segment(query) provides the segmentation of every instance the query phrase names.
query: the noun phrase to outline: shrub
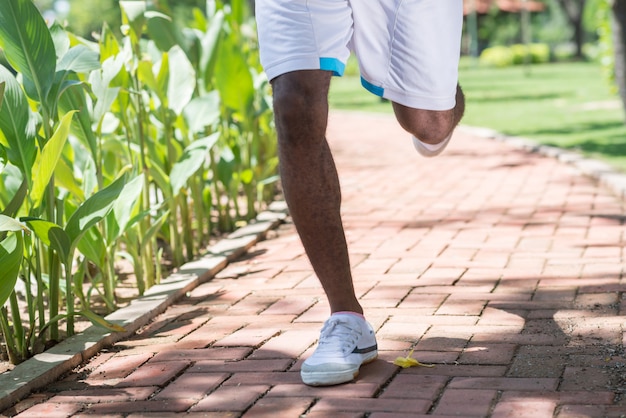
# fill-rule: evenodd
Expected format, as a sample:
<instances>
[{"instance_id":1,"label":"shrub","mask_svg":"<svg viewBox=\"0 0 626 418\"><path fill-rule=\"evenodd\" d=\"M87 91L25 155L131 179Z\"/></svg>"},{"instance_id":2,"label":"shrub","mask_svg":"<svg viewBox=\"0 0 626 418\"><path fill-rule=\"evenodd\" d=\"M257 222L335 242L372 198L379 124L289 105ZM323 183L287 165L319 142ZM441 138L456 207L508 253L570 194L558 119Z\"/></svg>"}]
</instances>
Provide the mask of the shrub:
<instances>
[{"instance_id":1,"label":"shrub","mask_svg":"<svg viewBox=\"0 0 626 418\"><path fill-rule=\"evenodd\" d=\"M503 46L495 46L484 49L479 58L480 64L493 67L506 67L510 66L514 64L514 55L510 48Z\"/></svg>"},{"instance_id":2,"label":"shrub","mask_svg":"<svg viewBox=\"0 0 626 418\"><path fill-rule=\"evenodd\" d=\"M550 61L550 49L547 44L539 43L526 45L522 44L517 44L510 46L496 46L484 49L479 58L481 64L487 66L500 68L505 67L524 64L528 55L530 63L545 63Z\"/></svg>"}]
</instances>

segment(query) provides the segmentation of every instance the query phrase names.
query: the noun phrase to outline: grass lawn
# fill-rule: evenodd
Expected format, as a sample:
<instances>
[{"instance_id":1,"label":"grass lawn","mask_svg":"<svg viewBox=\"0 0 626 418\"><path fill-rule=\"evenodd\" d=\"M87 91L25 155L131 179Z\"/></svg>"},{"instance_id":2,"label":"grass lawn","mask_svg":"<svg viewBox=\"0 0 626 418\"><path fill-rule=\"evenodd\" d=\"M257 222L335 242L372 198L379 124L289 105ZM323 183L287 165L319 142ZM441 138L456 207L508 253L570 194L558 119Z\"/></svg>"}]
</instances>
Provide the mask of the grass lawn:
<instances>
[{"instance_id":1,"label":"grass lawn","mask_svg":"<svg viewBox=\"0 0 626 418\"><path fill-rule=\"evenodd\" d=\"M526 137L540 143L575 150L608 163L626 173L626 128L624 111L616 94L612 91L598 63L565 63L537 65L530 67L528 71L521 67L494 69L475 66L468 60L462 60L460 71L460 82L466 94L466 114L461 124L490 128L509 135ZM333 79L330 95L331 108L392 113L391 106L363 89L352 63L347 76Z\"/></svg>"}]
</instances>

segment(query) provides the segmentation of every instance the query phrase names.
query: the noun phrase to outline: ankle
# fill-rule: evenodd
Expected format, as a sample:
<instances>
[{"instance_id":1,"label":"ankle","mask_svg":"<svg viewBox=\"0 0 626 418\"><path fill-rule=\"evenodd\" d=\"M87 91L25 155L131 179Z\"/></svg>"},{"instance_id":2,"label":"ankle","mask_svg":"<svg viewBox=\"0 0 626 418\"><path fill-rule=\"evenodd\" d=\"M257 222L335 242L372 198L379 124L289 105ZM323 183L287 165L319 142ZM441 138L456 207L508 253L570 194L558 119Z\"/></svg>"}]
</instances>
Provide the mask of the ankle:
<instances>
[{"instance_id":1,"label":"ankle","mask_svg":"<svg viewBox=\"0 0 626 418\"><path fill-rule=\"evenodd\" d=\"M365 317L362 313L350 311L339 311L337 312L333 312L332 315L339 314L349 315L358 317L362 319L365 319Z\"/></svg>"}]
</instances>

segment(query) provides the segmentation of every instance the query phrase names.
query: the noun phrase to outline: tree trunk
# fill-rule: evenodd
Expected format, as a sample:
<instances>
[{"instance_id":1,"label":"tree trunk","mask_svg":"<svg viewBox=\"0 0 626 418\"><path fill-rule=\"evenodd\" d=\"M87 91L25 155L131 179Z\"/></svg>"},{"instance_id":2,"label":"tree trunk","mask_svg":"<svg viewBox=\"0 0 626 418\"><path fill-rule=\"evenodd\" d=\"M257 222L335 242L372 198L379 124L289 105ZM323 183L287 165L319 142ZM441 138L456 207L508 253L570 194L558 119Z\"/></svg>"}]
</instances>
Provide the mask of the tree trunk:
<instances>
[{"instance_id":1,"label":"tree trunk","mask_svg":"<svg viewBox=\"0 0 626 418\"><path fill-rule=\"evenodd\" d=\"M615 59L615 79L624 108L626 109L626 0L614 0L612 7L612 31Z\"/></svg>"},{"instance_id":2,"label":"tree trunk","mask_svg":"<svg viewBox=\"0 0 626 418\"><path fill-rule=\"evenodd\" d=\"M576 57L581 59L583 55L584 31L582 23L584 10L586 2L586 0L558 0L559 3L564 11L570 25L574 31L573 38L576 48Z\"/></svg>"}]
</instances>

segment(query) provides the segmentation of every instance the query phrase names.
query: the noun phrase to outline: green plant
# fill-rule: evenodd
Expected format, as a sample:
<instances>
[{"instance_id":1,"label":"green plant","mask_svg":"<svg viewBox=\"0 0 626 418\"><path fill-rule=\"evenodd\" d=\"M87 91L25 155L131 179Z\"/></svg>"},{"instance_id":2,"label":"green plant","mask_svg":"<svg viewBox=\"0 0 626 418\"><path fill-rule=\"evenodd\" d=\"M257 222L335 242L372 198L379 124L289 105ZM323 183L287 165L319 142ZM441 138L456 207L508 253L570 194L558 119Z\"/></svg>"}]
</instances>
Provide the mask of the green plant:
<instances>
[{"instance_id":1,"label":"green plant","mask_svg":"<svg viewBox=\"0 0 626 418\"><path fill-rule=\"evenodd\" d=\"M531 44L527 45L521 44L516 44L509 46L496 46L484 49L479 58L482 65L500 68L515 65L521 65L527 63L539 64L540 63L546 63L550 61L550 49L548 45L544 44Z\"/></svg>"},{"instance_id":2,"label":"green plant","mask_svg":"<svg viewBox=\"0 0 626 418\"><path fill-rule=\"evenodd\" d=\"M122 38L105 24L96 44L74 35L57 23L47 26L30 0L8 0L0 10L0 44L10 68L0 65L0 211L0 327L11 362L18 362L74 331L74 318L80 315L100 325L118 330L94 313L93 303L100 300L110 312L118 307L116 261L120 256L132 261L139 295L160 280L165 256L175 267L199 254L214 232L231 230L237 222L249 220L272 194L270 185L276 181L277 164L268 82L259 69L256 41L246 0L236 0L228 6L210 2L206 15L196 10L193 29L181 27L161 10L150 10L146 1L122 1ZM14 289L18 279L24 283L26 306L21 306Z\"/></svg>"}]
</instances>

